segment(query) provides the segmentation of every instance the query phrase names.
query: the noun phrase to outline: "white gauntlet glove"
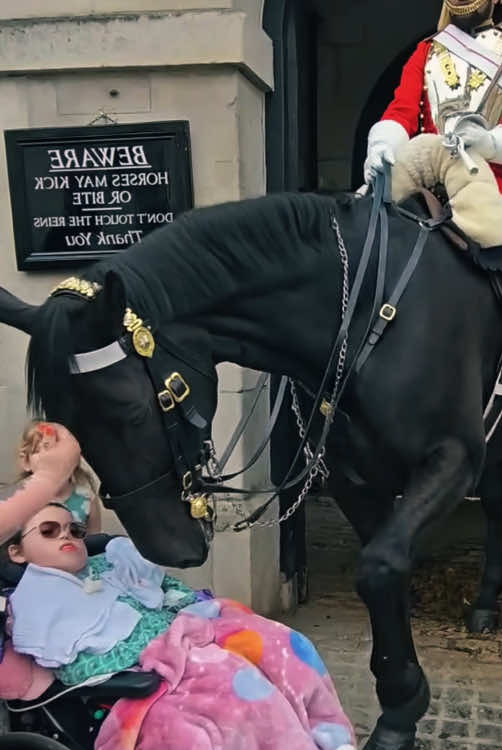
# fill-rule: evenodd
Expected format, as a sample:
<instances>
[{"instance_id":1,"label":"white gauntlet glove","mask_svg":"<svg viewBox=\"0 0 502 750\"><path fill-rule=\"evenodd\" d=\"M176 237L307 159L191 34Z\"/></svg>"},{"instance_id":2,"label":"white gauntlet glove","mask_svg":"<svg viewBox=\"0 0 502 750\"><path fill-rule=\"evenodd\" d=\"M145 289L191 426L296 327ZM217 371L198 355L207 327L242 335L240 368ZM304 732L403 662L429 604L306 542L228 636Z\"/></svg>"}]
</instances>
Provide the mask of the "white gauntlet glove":
<instances>
[{"instance_id":1,"label":"white gauntlet glove","mask_svg":"<svg viewBox=\"0 0 502 750\"><path fill-rule=\"evenodd\" d=\"M502 162L502 126L497 126L491 130L487 130L480 125L473 123L466 122L455 129L455 133L462 138L466 147L470 147L488 161L501 164Z\"/></svg>"},{"instance_id":2,"label":"white gauntlet glove","mask_svg":"<svg viewBox=\"0 0 502 750\"><path fill-rule=\"evenodd\" d=\"M367 157L364 166L364 178L367 185L375 180L377 172L383 172L384 168L384 161L392 165L395 163L395 154L399 147L405 144L409 139L408 133L400 124L392 120L383 120L373 125L369 132Z\"/></svg>"}]
</instances>

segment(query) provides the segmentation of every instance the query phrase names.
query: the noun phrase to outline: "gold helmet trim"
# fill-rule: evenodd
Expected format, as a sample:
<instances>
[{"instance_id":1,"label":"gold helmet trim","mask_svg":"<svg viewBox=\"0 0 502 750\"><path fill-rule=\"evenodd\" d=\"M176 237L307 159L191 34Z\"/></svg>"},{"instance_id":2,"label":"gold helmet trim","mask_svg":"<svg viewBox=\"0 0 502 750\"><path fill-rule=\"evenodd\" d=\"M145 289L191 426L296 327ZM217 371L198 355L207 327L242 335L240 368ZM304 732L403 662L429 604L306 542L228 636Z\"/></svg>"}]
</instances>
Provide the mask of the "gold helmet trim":
<instances>
[{"instance_id":1,"label":"gold helmet trim","mask_svg":"<svg viewBox=\"0 0 502 750\"><path fill-rule=\"evenodd\" d=\"M452 16L465 16L474 13L487 3L487 0L473 0L468 4L461 6L457 5L450 0L444 0L442 11L438 24L438 31L441 31L452 22Z\"/></svg>"}]
</instances>

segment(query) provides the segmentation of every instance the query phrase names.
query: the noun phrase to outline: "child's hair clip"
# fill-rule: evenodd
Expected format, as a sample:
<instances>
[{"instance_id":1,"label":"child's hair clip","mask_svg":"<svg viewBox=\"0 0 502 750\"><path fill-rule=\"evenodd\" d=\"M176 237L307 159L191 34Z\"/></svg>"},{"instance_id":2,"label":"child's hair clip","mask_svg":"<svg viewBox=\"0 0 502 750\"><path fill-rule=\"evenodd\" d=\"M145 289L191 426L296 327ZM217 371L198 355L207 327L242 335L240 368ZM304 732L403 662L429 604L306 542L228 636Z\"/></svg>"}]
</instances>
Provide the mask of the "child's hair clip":
<instances>
[{"instance_id":1,"label":"child's hair clip","mask_svg":"<svg viewBox=\"0 0 502 750\"><path fill-rule=\"evenodd\" d=\"M37 430L43 435L47 436L51 436L55 435L55 431L54 428L50 425L44 422L40 422L37 426Z\"/></svg>"}]
</instances>

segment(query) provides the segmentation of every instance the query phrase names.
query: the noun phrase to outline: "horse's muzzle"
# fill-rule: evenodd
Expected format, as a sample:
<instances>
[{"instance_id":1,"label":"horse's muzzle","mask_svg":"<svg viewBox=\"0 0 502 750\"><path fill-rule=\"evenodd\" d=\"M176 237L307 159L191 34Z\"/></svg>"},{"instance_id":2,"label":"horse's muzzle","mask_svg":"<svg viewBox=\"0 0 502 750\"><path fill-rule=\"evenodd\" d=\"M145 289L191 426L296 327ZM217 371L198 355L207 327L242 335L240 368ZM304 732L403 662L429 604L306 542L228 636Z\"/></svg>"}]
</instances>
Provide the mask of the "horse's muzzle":
<instances>
[{"instance_id":1,"label":"horse's muzzle","mask_svg":"<svg viewBox=\"0 0 502 750\"><path fill-rule=\"evenodd\" d=\"M214 532L212 523L204 520L191 518L190 504L181 500L179 485L174 474L170 472L156 480L125 495L103 498L104 505L115 512L141 554L147 559L156 564L179 568L198 567L206 561Z\"/></svg>"}]
</instances>

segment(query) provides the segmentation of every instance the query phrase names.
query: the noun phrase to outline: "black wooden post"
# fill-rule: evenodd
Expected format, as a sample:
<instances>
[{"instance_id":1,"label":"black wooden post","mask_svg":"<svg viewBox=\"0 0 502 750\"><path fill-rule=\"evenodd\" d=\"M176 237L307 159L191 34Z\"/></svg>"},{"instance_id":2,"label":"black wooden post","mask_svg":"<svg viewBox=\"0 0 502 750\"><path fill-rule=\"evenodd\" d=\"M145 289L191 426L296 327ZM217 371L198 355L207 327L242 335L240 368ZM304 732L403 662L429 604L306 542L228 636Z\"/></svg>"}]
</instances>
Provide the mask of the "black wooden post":
<instances>
[{"instance_id":1,"label":"black wooden post","mask_svg":"<svg viewBox=\"0 0 502 750\"><path fill-rule=\"evenodd\" d=\"M263 27L274 43L274 92L268 95L266 104L267 192L290 190L311 190L317 188L316 141L316 21L309 0L269 0L265 3ZM305 510L302 506L291 519L281 525L280 547L281 557L281 575L283 583L283 603L293 606L298 601L305 601L307 594L307 575ZM290 398L288 394L271 442L272 481L279 484L289 468L298 444L297 426L290 408ZM298 497L299 487L280 493L280 513L284 513ZM274 378L272 384L272 400L277 387L278 379Z\"/></svg>"}]
</instances>

